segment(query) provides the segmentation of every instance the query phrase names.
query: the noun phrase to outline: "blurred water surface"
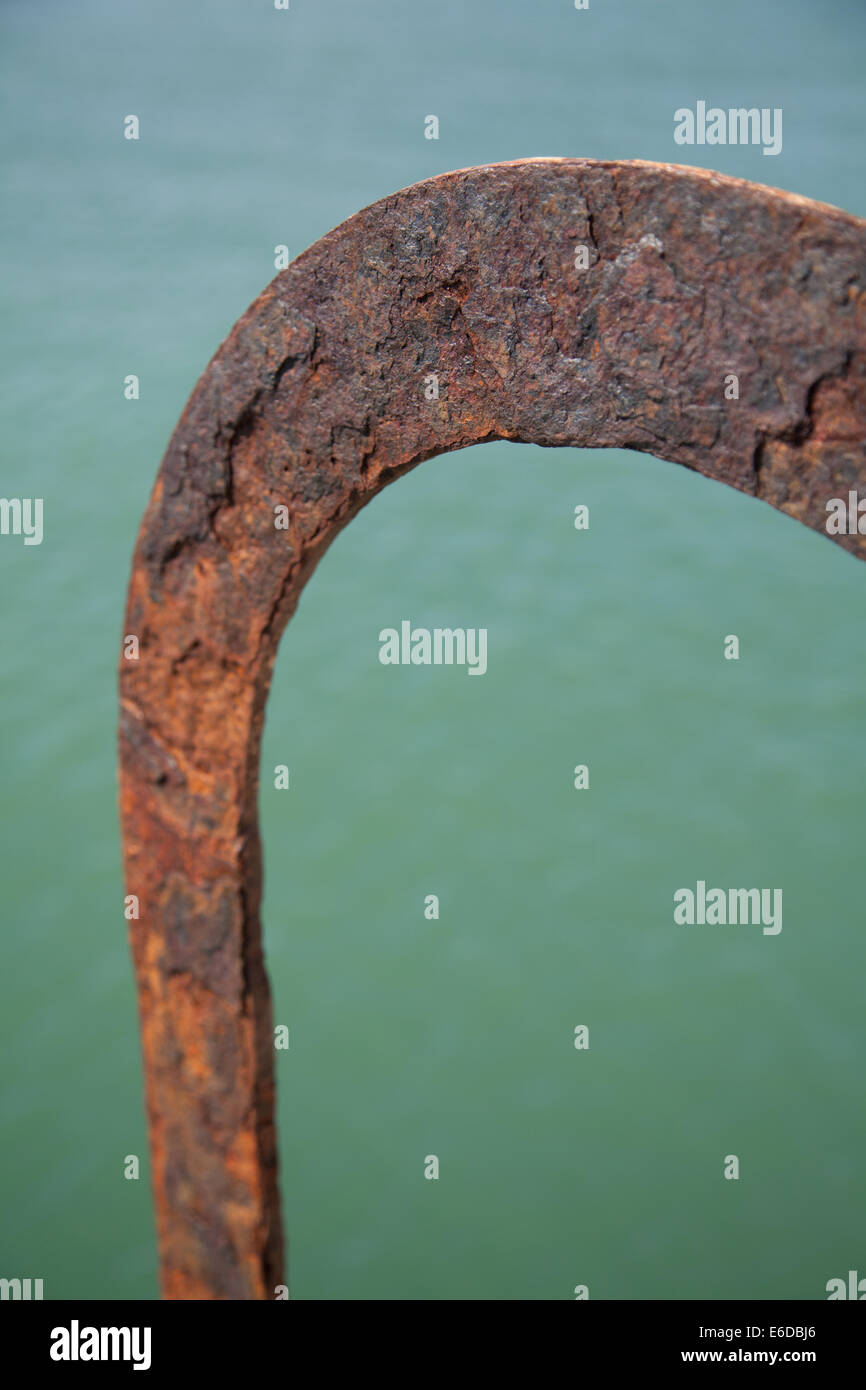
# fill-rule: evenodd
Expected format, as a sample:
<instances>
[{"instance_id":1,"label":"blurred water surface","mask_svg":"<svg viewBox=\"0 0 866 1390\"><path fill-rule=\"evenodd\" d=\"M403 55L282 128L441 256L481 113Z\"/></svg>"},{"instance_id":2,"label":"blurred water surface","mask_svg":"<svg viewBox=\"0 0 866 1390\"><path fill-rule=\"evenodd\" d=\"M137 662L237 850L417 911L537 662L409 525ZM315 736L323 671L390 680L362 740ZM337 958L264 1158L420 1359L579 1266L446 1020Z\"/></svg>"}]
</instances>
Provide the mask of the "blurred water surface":
<instances>
[{"instance_id":1,"label":"blurred water surface","mask_svg":"<svg viewBox=\"0 0 866 1390\"><path fill-rule=\"evenodd\" d=\"M765 506L648 456L497 444L431 461L385 492L338 538L311 581L281 648L263 747L264 921L277 1020L291 1027L291 1050L278 1054L280 1139L293 1297L304 1299L561 1299L587 1283L592 1298L815 1298L863 1257L863 797L866 569L836 547ZM406 3L294 0L289 14L250 1L6 3L0 9L2 92L2 495L45 498L44 544L1 540L3 915L2 1275L43 1277L48 1298L157 1296L134 995L125 937L115 803L115 666L133 537L170 431L210 354L272 274L275 244L297 253L363 205L437 171L529 155L578 155L700 163L866 213L862 149L864 9L855 3L599 4L577 13L567 0ZM381 667L377 633L406 617L421 626L488 627L488 673ZM784 152L673 145L673 111L696 101L784 108ZM671 893L701 878L713 886L783 887L784 929L674 927ZM143 1181L123 1181L123 1158L142 1155ZM721 659L725 634L739 634L741 661ZM575 764L590 764L590 790L572 790ZM125 402L121 382L139 373L142 399ZM121 138L127 113L141 118L140 142ZM290 765L291 790L274 791L272 769ZM576 503L591 506L590 530L573 530ZM725 1155L739 1155L740 1181L722 1179ZM425 115L440 116L440 140L424 140ZM574 1050L576 1025L590 1026L590 1050ZM424 897L440 897L439 921L424 920ZM440 1158L439 1182L423 1179L429 1154Z\"/></svg>"}]
</instances>

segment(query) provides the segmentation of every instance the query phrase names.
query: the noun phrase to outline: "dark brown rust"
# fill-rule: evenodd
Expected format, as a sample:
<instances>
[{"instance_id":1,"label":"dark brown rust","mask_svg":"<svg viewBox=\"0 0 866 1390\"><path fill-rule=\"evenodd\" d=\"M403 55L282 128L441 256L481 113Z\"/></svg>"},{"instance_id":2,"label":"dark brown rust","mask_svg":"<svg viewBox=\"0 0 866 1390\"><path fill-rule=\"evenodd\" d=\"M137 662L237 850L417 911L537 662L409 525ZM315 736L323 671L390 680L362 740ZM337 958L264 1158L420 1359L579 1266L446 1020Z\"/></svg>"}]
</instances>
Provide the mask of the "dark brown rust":
<instances>
[{"instance_id":1,"label":"dark brown rust","mask_svg":"<svg viewBox=\"0 0 866 1390\"><path fill-rule=\"evenodd\" d=\"M642 163L538 160L466 170L421 183L365 210L325 237L276 278L242 317L199 381L168 447L137 541L124 631L140 638L140 660L121 660L120 778L127 889L141 900L131 934L139 994L163 1293L166 1298L269 1299L283 1276L274 1119L272 1022L259 930L260 856L256 809L258 756L264 709L277 642L315 563L342 527L385 485L432 455L491 439L642 450L689 467L762 499L823 533L828 499L866 491L865 223L825 205L698 170ZM723 398L727 373L739 376L740 399ZM866 535L836 539L864 558ZM423 378L439 375L440 399L427 400ZM590 269L575 269L577 246L589 248ZM288 506L289 530L274 527L279 505Z\"/></svg>"}]
</instances>

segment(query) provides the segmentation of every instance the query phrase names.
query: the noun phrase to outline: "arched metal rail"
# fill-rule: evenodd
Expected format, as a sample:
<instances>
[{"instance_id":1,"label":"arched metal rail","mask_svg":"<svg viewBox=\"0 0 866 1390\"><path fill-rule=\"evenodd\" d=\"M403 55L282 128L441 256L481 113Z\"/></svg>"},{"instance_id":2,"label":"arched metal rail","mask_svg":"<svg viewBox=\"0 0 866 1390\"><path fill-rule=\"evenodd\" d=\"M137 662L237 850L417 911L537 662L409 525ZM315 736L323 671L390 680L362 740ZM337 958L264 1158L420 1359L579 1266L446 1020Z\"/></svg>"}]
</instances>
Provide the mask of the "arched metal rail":
<instances>
[{"instance_id":1,"label":"arched metal rail","mask_svg":"<svg viewBox=\"0 0 866 1390\"><path fill-rule=\"evenodd\" d=\"M275 1128L272 1018L259 927L261 879L256 800L260 738L270 677L280 635L316 562L343 526L390 481L437 454L486 440L637 449L686 466L741 489L826 534L828 500L866 494L866 222L799 197L700 170L657 164L544 159L467 169L417 184L364 210L319 241L276 277L239 321L202 374L170 442L137 538L124 630L139 637L139 660L121 659L120 794L127 892L139 898L140 916L129 925L139 998L163 1297L174 1299L270 1299L283 1278ZM856 528L832 538L864 559L866 539ZM724 387L737 376L738 399ZM424 385L435 374L439 398Z\"/></svg>"}]
</instances>

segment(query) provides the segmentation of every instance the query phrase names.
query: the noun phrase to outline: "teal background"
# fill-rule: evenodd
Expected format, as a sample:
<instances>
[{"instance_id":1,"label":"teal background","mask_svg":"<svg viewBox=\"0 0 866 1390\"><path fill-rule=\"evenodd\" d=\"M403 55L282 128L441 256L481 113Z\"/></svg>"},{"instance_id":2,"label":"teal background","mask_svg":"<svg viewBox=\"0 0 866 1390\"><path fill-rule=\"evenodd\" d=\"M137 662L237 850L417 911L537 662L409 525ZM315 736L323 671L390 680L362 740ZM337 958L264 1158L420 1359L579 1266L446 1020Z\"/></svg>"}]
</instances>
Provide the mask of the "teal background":
<instances>
[{"instance_id":1,"label":"teal background","mask_svg":"<svg viewBox=\"0 0 866 1390\"><path fill-rule=\"evenodd\" d=\"M580 1282L594 1298L817 1298L851 1267L866 1275L863 882L866 569L840 549L762 504L649 456L494 444L428 462L374 501L327 552L283 641L265 729L260 796L265 853L264 928L277 1020L291 1027L291 1050L277 1054L283 1191L293 1299L569 1299ZM471 4L294 0L287 15L263 0L5 2L0 9L2 495L45 497L44 544L0 537L0 757L3 769L0 1276L43 1277L46 1298L155 1298L156 1280L135 1002L123 917L115 781L116 668L128 567L138 523L171 429L212 351L272 275L277 243L297 253L363 205L440 170L538 154L696 162L866 213L863 149L864 7L825 0L644 3L476 0ZM378 631L407 617L417 624L489 628L489 672L379 666ZM673 110L697 101L784 108L784 152L674 145ZM674 927L671 894L701 877L716 885L783 887L784 929ZM123 1180L128 1153L143 1157L142 1181ZM725 634L739 634L740 662L721 659ZM140 142L121 138L125 114L140 115ZM590 764L590 790L571 789L577 762ZM590 531L572 529L576 503L591 506ZM275 764L291 766L291 790L273 789ZM440 921L424 920L425 894L440 894ZM128 372L141 376L141 400L122 397ZM590 1026L590 1051L574 1051L574 1026ZM440 1181L423 1180L425 1155L440 1157ZM728 1153L740 1157L739 1182L721 1176ZM428 113L442 122L438 143L422 136Z\"/></svg>"}]
</instances>

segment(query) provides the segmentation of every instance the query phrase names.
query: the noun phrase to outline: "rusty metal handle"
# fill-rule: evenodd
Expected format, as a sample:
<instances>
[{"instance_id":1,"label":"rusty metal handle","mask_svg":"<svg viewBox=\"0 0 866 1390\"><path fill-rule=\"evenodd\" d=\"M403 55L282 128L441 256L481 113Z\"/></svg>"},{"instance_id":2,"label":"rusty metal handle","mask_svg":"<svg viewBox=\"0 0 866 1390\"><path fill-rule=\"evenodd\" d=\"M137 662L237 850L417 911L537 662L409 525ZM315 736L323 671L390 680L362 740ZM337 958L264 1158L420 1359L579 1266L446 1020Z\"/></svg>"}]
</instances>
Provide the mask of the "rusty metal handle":
<instances>
[{"instance_id":1,"label":"rusty metal handle","mask_svg":"<svg viewBox=\"0 0 866 1390\"><path fill-rule=\"evenodd\" d=\"M342 527L385 485L433 455L490 439L643 450L727 482L825 533L828 500L866 491L865 297L866 223L827 206L716 174L667 165L544 159L464 170L421 183L367 208L318 242L272 282L239 321L202 375L171 439L137 538L124 632L139 639L138 659L121 658L120 792L127 890L140 904L130 934L138 985L163 1296L172 1299L270 1299L283 1278L275 1132L272 1019L259 929L260 853L256 804L259 749L266 696L279 637L317 560ZM854 527L832 537L864 559L866 540Z\"/></svg>"}]
</instances>

